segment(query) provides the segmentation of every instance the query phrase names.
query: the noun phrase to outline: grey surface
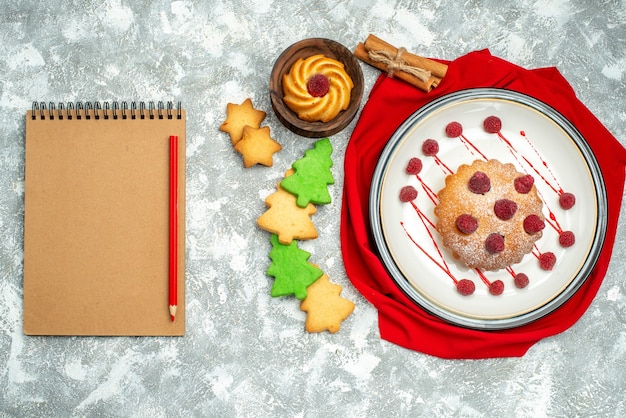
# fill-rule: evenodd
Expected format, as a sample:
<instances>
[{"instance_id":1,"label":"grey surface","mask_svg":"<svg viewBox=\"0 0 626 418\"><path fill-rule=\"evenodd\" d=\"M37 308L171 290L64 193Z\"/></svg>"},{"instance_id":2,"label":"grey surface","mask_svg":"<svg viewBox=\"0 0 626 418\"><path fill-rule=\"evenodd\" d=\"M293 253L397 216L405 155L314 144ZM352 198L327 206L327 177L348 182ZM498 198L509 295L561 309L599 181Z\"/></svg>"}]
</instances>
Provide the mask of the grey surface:
<instances>
[{"instance_id":1,"label":"grey surface","mask_svg":"<svg viewBox=\"0 0 626 418\"><path fill-rule=\"evenodd\" d=\"M493 54L528 68L558 66L582 100L622 143L626 143L626 91L625 86L626 4L622 1L421 1L366 0L361 2L268 0L196 2L176 1L35 2L3 1L0 10L0 188L0 392L0 416L284 416L295 417L340 416L473 416L626 416L626 276L624 216L622 212L613 260L600 291L586 314L570 330L538 343L524 357L478 361L448 361L405 350L380 339L376 312L347 280L340 253L339 230L344 151L356 120L343 132L332 137L335 185L330 187L334 203L320 209L314 219L321 237L303 246L357 306L337 334L308 334L303 331L304 316L294 298L270 298L271 279L265 275L270 246L267 234L254 225L264 208L264 201L286 169L314 143L283 128L271 110L267 85L274 59L290 44L307 37L328 37L352 48L370 33L422 55L453 59L472 50L489 48ZM187 110L187 336L183 338L69 338L25 337L22 332L24 116L32 101L135 100L181 100ZM269 115L264 122L284 148L274 159L274 167L245 169L225 133L218 132L228 102L239 103L248 97ZM367 95L379 72L363 65Z\"/></svg>"}]
</instances>

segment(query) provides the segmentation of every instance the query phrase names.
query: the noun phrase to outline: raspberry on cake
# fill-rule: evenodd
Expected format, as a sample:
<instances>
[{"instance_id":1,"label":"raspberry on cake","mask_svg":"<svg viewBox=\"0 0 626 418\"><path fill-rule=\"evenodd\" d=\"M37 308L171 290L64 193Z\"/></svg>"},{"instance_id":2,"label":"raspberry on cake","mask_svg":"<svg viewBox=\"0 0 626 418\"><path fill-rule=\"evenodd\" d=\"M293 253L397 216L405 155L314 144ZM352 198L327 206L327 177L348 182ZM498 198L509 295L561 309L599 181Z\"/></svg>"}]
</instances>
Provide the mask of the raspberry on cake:
<instances>
[{"instance_id":1,"label":"raspberry on cake","mask_svg":"<svg viewBox=\"0 0 626 418\"><path fill-rule=\"evenodd\" d=\"M517 205L515 202L508 199L501 199L496 201L494 205L494 212L497 217L502 220L508 220L512 218L515 214L517 210Z\"/></svg>"},{"instance_id":2,"label":"raspberry on cake","mask_svg":"<svg viewBox=\"0 0 626 418\"><path fill-rule=\"evenodd\" d=\"M544 226L543 203L534 185L528 186L528 179L523 180L524 186L520 192L515 180L524 176L510 163L504 164L494 158L488 161L476 160L471 165L463 164L457 169L456 173L445 177L445 187L438 192L439 202L434 210L437 219L436 228L442 238L443 245L452 252L453 256L463 262L467 267L491 271L501 269L520 262L524 256L532 251L535 243L542 235L542 230Z\"/></svg>"},{"instance_id":3,"label":"raspberry on cake","mask_svg":"<svg viewBox=\"0 0 626 418\"><path fill-rule=\"evenodd\" d=\"M489 177L485 173L480 171L476 171L468 181L468 189L473 193L477 194L481 194L481 195L486 193L490 190L491 186Z\"/></svg>"},{"instance_id":4,"label":"raspberry on cake","mask_svg":"<svg viewBox=\"0 0 626 418\"><path fill-rule=\"evenodd\" d=\"M528 193L531 189L534 183L534 177L528 174L523 176L522 176L515 179L514 183L515 189L520 193L524 193L522 194Z\"/></svg>"},{"instance_id":5,"label":"raspberry on cake","mask_svg":"<svg viewBox=\"0 0 626 418\"><path fill-rule=\"evenodd\" d=\"M461 214L456 220L456 225L460 232L466 234L470 234L474 232L478 229L478 220L473 216L469 214Z\"/></svg>"},{"instance_id":6,"label":"raspberry on cake","mask_svg":"<svg viewBox=\"0 0 626 418\"><path fill-rule=\"evenodd\" d=\"M485 240L485 248L489 254L496 254L504 251L505 247L505 243L504 236L496 232L489 235Z\"/></svg>"},{"instance_id":7,"label":"raspberry on cake","mask_svg":"<svg viewBox=\"0 0 626 418\"><path fill-rule=\"evenodd\" d=\"M525 231L529 234L535 234L541 231L545 228L545 221L536 214L532 214L528 216L523 220L523 226Z\"/></svg>"}]
</instances>

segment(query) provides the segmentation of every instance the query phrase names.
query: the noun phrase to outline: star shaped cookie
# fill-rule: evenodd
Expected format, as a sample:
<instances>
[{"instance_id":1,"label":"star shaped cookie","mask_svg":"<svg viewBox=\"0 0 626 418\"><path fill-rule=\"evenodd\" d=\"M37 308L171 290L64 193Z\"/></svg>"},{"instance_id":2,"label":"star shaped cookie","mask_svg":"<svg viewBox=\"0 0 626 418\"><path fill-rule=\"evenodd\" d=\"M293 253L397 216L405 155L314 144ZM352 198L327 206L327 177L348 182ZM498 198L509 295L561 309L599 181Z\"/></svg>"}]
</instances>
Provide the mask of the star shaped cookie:
<instances>
[{"instance_id":1,"label":"star shaped cookie","mask_svg":"<svg viewBox=\"0 0 626 418\"><path fill-rule=\"evenodd\" d=\"M261 128L256 128L249 126L244 126L242 132L242 138L234 146L235 150L242 154L245 168L248 168L256 164L260 164L269 167L273 166L273 154L281 150L283 147L270 136L270 128L266 126Z\"/></svg>"},{"instance_id":2,"label":"star shaped cookie","mask_svg":"<svg viewBox=\"0 0 626 418\"><path fill-rule=\"evenodd\" d=\"M229 134L233 145L237 144L242 138L244 126L249 126L255 128L259 128L261 123L266 116L266 112L254 108L251 99L247 98L241 105L230 103L227 104L227 119L220 125L219 130Z\"/></svg>"}]
</instances>

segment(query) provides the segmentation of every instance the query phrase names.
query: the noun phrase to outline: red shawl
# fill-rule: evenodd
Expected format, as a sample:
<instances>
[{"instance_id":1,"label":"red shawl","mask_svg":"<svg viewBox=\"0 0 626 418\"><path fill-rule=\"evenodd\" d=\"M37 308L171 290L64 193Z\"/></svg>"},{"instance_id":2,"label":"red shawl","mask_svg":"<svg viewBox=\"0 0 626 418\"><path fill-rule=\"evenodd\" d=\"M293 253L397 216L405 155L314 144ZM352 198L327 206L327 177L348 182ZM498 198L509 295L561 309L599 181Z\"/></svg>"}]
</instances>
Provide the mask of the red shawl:
<instances>
[{"instance_id":1,"label":"red shawl","mask_svg":"<svg viewBox=\"0 0 626 418\"><path fill-rule=\"evenodd\" d=\"M354 286L378 309L380 334L383 339L407 348L443 358L470 359L524 355L531 346L543 338L557 334L569 328L582 316L595 296L610 262L624 186L626 159L626 151L604 126L576 97L572 88L556 68L525 69L493 56L486 50L470 53L450 62L446 76L436 89L427 94L399 80L382 75L374 85L347 147L345 158L345 179L340 231L343 257L347 274ZM468 329L448 323L426 312L408 298L395 284L376 254L375 244L370 235L368 200L371 180L379 156L387 141L402 122L420 107L436 98L456 91L479 87L505 88L527 94L550 105L574 124L592 148L600 166L605 180L608 200L608 228L604 246L593 272L578 291L564 304L552 313L531 323L512 329L492 331Z\"/></svg>"}]
</instances>

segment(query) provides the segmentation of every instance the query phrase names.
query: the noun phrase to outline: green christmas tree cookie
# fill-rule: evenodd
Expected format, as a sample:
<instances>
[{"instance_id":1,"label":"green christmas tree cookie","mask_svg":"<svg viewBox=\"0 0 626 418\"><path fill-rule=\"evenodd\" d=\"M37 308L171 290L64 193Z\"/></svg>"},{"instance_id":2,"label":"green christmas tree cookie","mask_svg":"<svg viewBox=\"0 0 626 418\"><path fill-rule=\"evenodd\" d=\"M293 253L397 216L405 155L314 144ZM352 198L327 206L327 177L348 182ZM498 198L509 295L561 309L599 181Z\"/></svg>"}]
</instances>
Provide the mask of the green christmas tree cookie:
<instances>
[{"instance_id":1,"label":"green christmas tree cookie","mask_svg":"<svg viewBox=\"0 0 626 418\"><path fill-rule=\"evenodd\" d=\"M270 240L273 248L270 252L269 257L273 260L266 274L275 278L271 291L271 296L276 297L285 296L293 294L300 300L306 299L307 294L307 287L313 283L323 275L323 272L308 261L310 253L297 247L297 241L292 241L288 246L280 243L276 234L272 234Z\"/></svg>"},{"instance_id":2,"label":"green christmas tree cookie","mask_svg":"<svg viewBox=\"0 0 626 418\"><path fill-rule=\"evenodd\" d=\"M293 163L294 174L284 179L281 183L281 187L298 197L296 202L299 207L306 207L309 203L318 204L326 204L331 202L331 198L327 186L334 183L334 179L330 169L333 164L331 157L332 151L332 146L329 138L323 138L315 143L314 147L306 151L304 157Z\"/></svg>"}]
</instances>

